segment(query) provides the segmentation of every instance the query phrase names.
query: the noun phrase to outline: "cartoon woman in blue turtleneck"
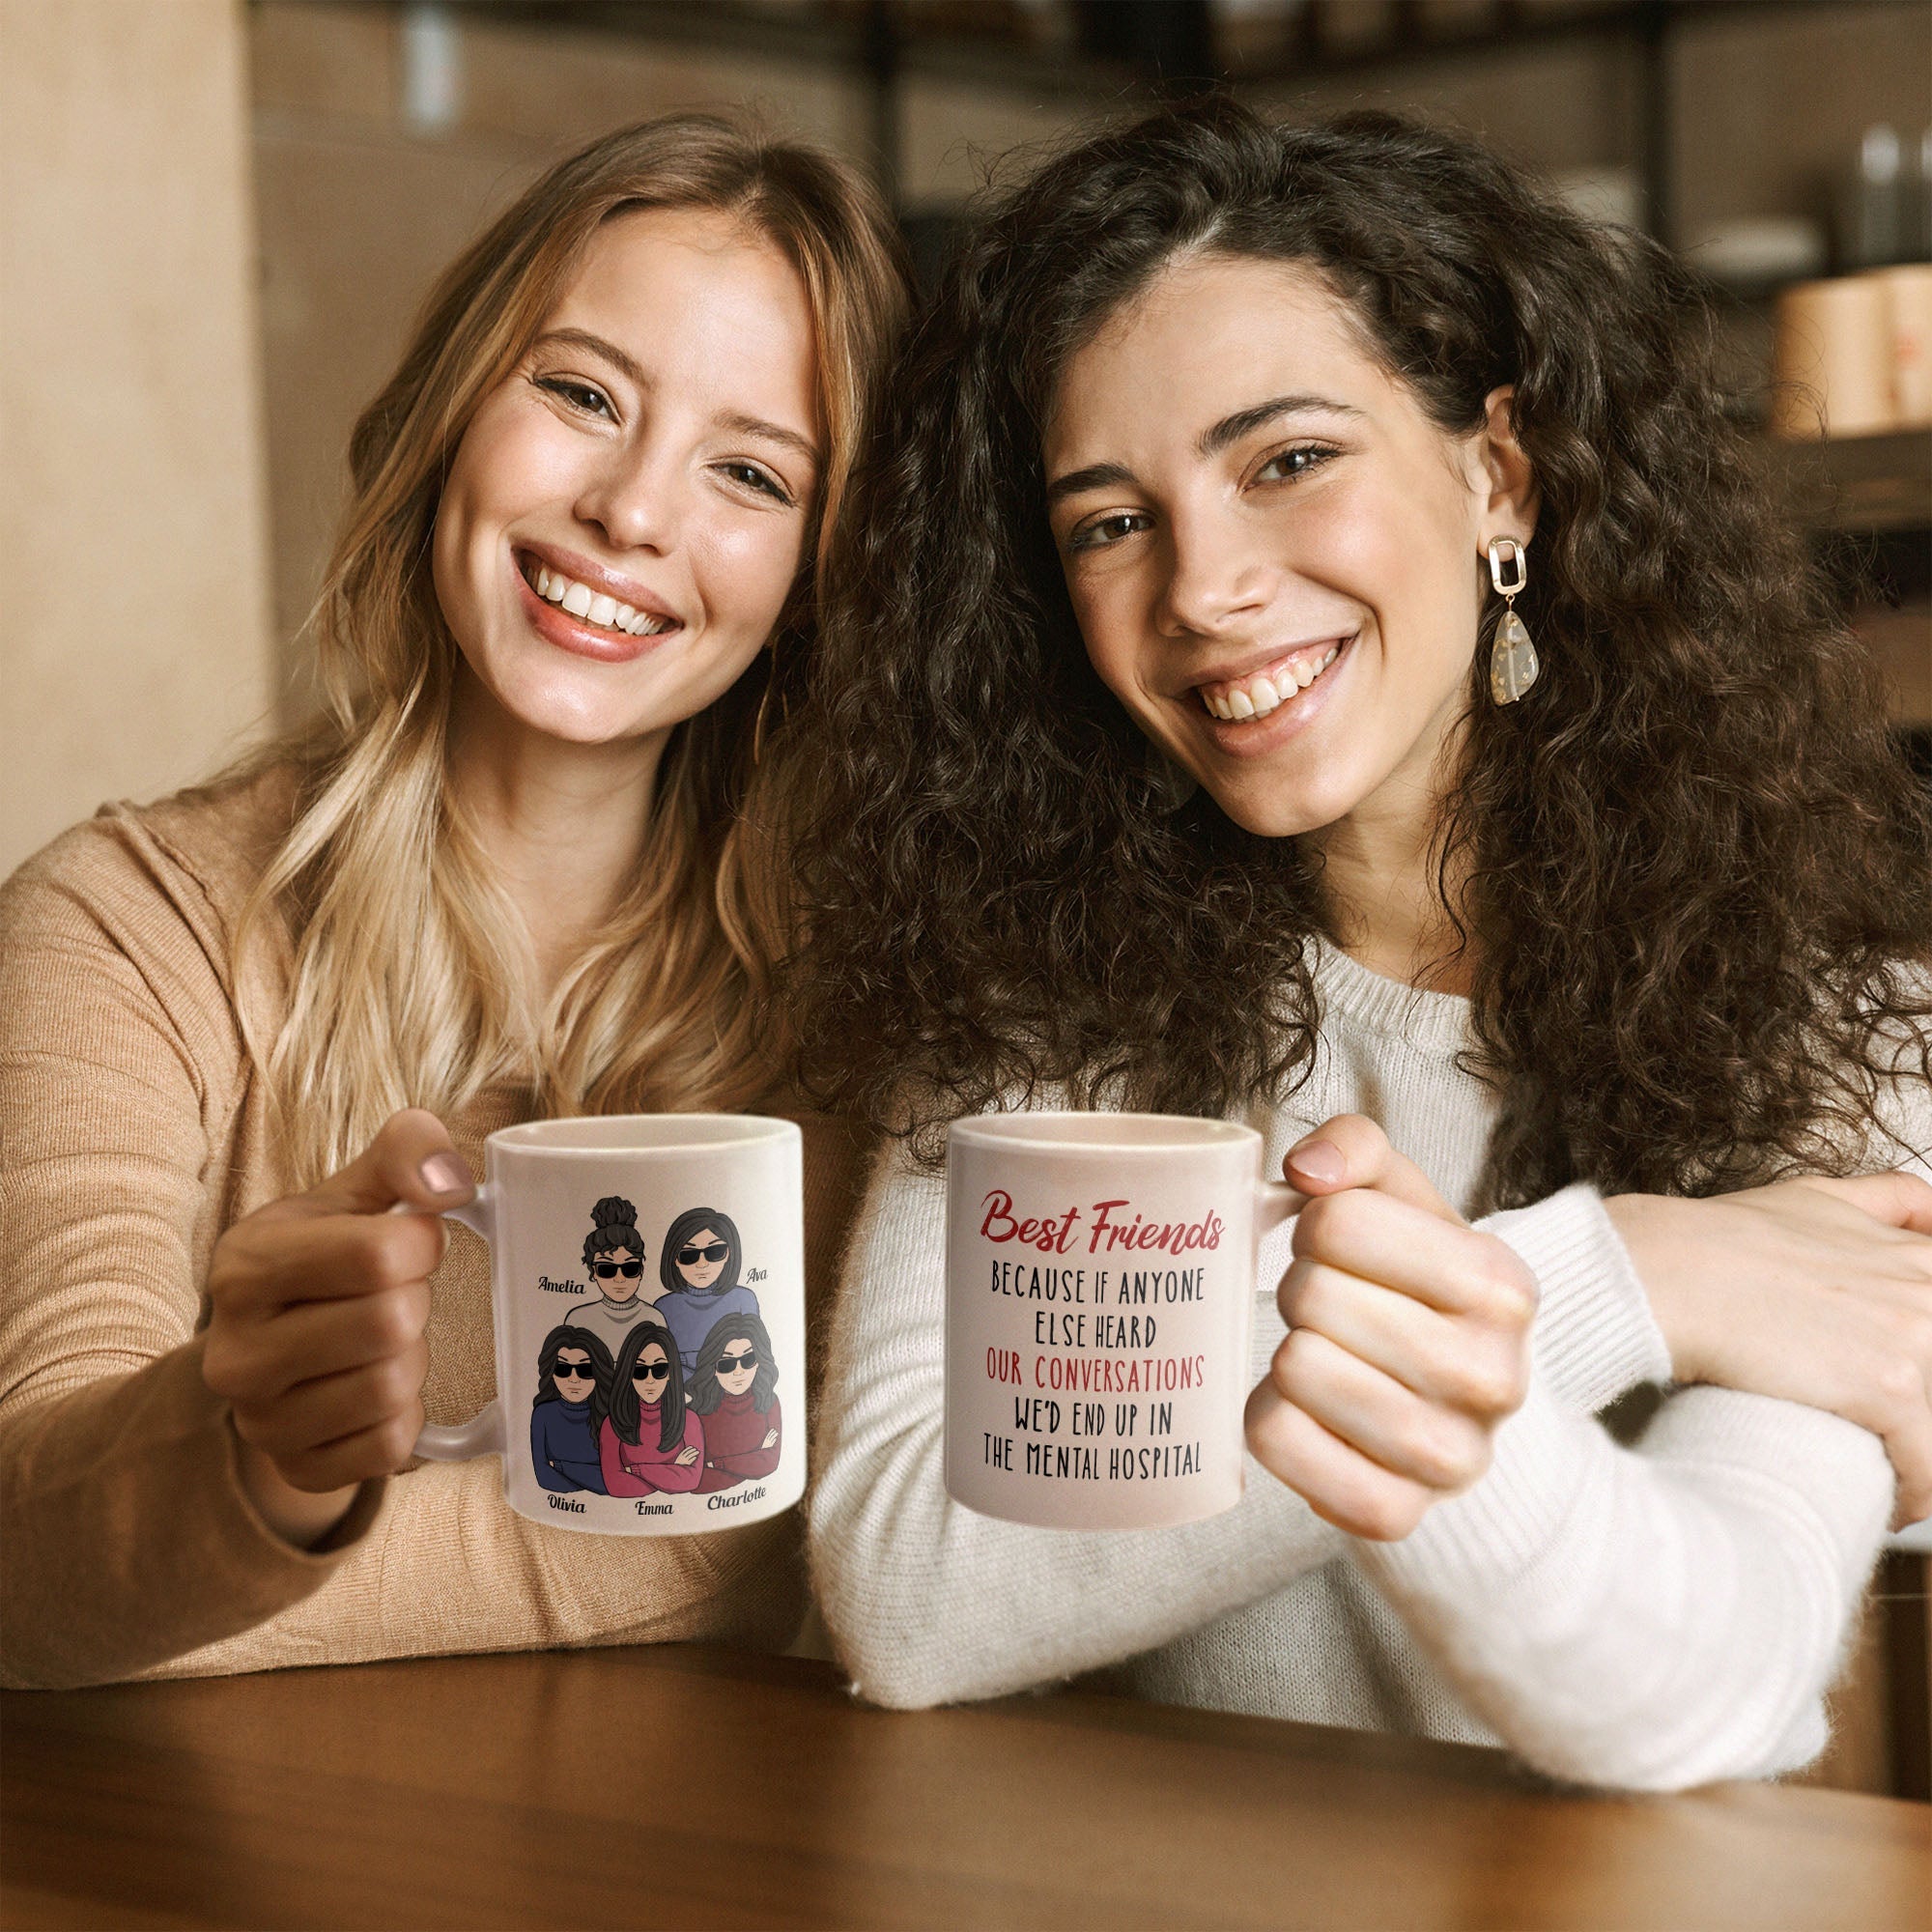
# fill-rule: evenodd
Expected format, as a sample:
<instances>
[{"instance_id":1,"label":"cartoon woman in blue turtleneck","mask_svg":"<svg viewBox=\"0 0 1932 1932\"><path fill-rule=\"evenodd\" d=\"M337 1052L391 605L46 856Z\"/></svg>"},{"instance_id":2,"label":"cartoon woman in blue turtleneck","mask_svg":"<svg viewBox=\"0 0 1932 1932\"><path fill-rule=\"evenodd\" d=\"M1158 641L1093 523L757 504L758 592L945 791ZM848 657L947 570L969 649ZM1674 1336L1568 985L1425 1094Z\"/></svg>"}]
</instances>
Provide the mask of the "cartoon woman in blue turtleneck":
<instances>
[{"instance_id":1,"label":"cartoon woman in blue turtleneck","mask_svg":"<svg viewBox=\"0 0 1932 1932\"><path fill-rule=\"evenodd\" d=\"M697 1353L706 1336L722 1316L759 1313L756 1295L738 1281L743 1257L739 1234L731 1218L713 1208L701 1207L685 1211L669 1227L660 1254L660 1274L664 1289L652 1311L655 1319L667 1324L677 1345L686 1377L695 1371Z\"/></svg>"},{"instance_id":2,"label":"cartoon woman in blue turtleneck","mask_svg":"<svg viewBox=\"0 0 1932 1932\"><path fill-rule=\"evenodd\" d=\"M531 1412L531 1461L538 1482L549 1491L608 1492L598 1446L597 1430L608 1407L613 1368L611 1355L601 1339L589 1329L566 1323L555 1326L544 1340L539 1356L539 1385Z\"/></svg>"}]
</instances>

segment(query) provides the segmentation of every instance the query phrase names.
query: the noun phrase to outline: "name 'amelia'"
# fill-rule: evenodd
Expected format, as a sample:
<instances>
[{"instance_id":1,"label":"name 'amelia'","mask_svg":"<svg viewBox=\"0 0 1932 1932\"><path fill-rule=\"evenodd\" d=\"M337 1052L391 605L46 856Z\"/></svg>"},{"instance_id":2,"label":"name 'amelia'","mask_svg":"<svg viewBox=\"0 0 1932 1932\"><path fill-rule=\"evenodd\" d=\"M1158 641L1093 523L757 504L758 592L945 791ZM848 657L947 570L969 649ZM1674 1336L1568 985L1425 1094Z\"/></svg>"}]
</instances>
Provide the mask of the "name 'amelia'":
<instances>
[{"instance_id":1,"label":"name 'amelia'","mask_svg":"<svg viewBox=\"0 0 1932 1932\"><path fill-rule=\"evenodd\" d=\"M1156 1221L1134 1211L1130 1199L1097 1201L1084 1213L1092 1217L1085 1229L1089 1256L1102 1253L1162 1251L1178 1256L1189 1250L1216 1250L1225 1228L1221 1219L1211 1210L1196 1221ZM1018 1242L1047 1253L1071 1253L1076 1230L1082 1228L1083 1211L1078 1206L1045 1217L1015 1218L1011 1196L997 1188L984 1196L981 1237L995 1243ZM1132 1212L1131 1220L1116 1211L1124 1209Z\"/></svg>"}]
</instances>

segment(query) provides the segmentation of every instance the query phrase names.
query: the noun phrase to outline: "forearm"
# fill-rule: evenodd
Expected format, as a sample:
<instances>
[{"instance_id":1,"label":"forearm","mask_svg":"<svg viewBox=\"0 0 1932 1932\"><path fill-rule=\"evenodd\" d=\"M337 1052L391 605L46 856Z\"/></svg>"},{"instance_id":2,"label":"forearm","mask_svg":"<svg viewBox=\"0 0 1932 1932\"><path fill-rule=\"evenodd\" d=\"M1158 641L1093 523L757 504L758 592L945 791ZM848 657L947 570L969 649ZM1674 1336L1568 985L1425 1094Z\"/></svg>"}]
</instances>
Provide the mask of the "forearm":
<instances>
[{"instance_id":1,"label":"forearm","mask_svg":"<svg viewBox=\"0 0 1932 1932\"><path fill-rule=\"evenodd\" d=\"M634 1472L614 1455L607 1452L602 1459L607 1493L611 1496L639 1497L652 1493L652 1486Z\"/></svg>"},{"instance_id":2,"label":"forearm","mask_svg":"<svg viewBox=\"0 0 1932 1932\"><path fill-rule=\"evenodd\" d=\"M682 1493L696 1491L703 1477L703 1461L700 1453L688 1464L681 1464L673 1460L667 1460L652 1466L650 1473L651 1484L658 1490L668 1493Z\"/></svg>"},{"instance_id":3,"label":"forearm","mask_svg":"<svg viewBox=\"0 0 1932 1932\"><path fill-rule=\"evenodd\" d=\"M7 1551L0 1580L0 1679L13 1688L55 1688L123 1679L260 1624L316 1592L336 1571L376 1515L384 1486L371 1483L314 1549L297 1548L267 1522L245 1493L226 1407L201 1383L198 1342L185 1345L129 1375L107 1377L17 1410L0 1428L0 1538Z\"/></svg>"},{"instance_id":4,"label":"forearm","mask_svg":"<svg viewBox=\"0 0 1932 1932\"><path fill-rule=\"evenodd\" d=\"M169 1662L155 1676L194 1676L419 1656L566 1647L589 1643L708 1642L779 1651L793 1638L805 1605L796 1514L696 1536L565 1535L506 1509L498 1459L483 1457L468 1463L424 1464L390 1481L381 1519L322 1589L254 1629Z\"/></svg>"},{"instance_id":5,"label":"forearm","mask_svg":"<svg viewBox=\"0 0 1932 1932\"><path fill-rule=\"evenodd\" d=\"M1541 1390L1498 1435L1493 1468L1474 1490L1436 1508L1404 1544L1357 1547L1356 1557L1473 1710L1528 1762L1555 1777L1594 1784L1658 1790L1790 1770L1815 1753L1827 1735L1822 1704L1890 1506L1889 1472L1877 1440L1832 1416L1753 1396L1700 1389L1671 1398L1638 1453L1619 1449L1596 1424L1564 1411Z\"/></svg>"}]
</instances>

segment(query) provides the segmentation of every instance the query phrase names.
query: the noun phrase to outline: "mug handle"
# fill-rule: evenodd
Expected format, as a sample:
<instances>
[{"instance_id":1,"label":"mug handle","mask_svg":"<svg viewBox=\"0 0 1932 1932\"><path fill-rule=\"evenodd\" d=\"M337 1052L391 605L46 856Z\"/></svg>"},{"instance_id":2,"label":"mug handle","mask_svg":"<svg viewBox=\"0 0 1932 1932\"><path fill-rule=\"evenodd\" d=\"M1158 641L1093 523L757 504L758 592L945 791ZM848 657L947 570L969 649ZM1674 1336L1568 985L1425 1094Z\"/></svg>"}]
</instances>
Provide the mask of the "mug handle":
<instances>
[{"instance_id":1,"label":"mug handle","mask_svg":"<svg viewBox=\"0 0 1932 1932\"><path fill-rule=\"evenodd\" d=\"M1257 1186L1257 1212L1255 1232L1257 1240L1299 1212L1309 1198L1285 1181L1258 1181Z\"/></svg>"},{"instance_id":2,"label":"mug handle","mask_svg":"<svg viewBox=\"0 0 1932 1932\"><path fill-rule=\"evenodd\" d=\"M413 1447L413 1456L429 1462L463 1462L486 1454L503 1454L506 1448L500 1401L494 1398L466 1422L455 1425L425 1424ZM494 1237L495 1195L490 1183L480 1184L470 1203L441 1211L441 1218L458 1222L488 1242ZM429 1211L399 1201L388 1211L392 1213L424 1213Z\"/></svg>"},{"instance_id":3,"label":"mug handle","mask_svg":"<svg viewBox=\"0 0 1932 1932\"><path fill-rule=\"evenodd\" d=\"M1265 1236L1299 1212L1309 1198L1286 1182L1262 1180L1256 1183L1256 1217L1254 1234L1256 1272L1258 1276L1261 1242ZM1249 1296L1247 1337L1252 1343L1255 1296Z\"/></svg>"}]
</instances>

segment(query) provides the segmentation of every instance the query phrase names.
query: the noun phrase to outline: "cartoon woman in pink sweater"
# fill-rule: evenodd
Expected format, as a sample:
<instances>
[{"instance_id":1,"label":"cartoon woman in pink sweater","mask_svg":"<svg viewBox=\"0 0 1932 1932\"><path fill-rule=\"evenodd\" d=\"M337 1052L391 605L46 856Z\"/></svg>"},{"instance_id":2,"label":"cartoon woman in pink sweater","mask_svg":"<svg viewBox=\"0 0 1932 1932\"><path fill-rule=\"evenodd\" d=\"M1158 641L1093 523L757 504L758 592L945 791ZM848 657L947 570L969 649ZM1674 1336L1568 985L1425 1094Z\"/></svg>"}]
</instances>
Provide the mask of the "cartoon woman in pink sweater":
<instances>
[{"instance_id":1,"label":"cartoon woman in pink sweater","mask_svg":"<svg viewBox=\"0 0 1932 1932\"><path fill-rule=\"evenodd\" d=\"M687 1407L679 1353L665 1327L656 1321L641 1318L627 1336L617 1355L608 1406L599 1433L600 1459L609 1495L638 1496L695 1491L703 1475L702 1431L698 1416Z\"/></svg>"}]
</instances>

